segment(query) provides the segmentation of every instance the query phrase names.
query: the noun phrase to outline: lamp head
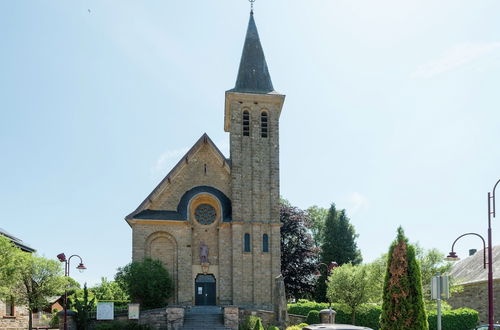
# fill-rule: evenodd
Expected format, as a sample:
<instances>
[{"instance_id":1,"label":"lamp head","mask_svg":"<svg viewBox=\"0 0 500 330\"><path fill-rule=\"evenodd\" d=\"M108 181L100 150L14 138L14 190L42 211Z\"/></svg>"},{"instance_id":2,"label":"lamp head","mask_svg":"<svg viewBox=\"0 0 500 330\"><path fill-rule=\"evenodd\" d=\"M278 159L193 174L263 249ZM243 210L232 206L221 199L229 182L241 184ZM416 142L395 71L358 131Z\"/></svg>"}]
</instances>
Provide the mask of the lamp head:
<instances>
[{"instance_id":1,"label":"lamp head","mask_svg":"<svg viewBox=\"0 0 500 330\"><path fill-rule=\"evenodd\" d=\"M327 272L328 270L328 276L331 272L331 271L339 266L337 262L333 261L328 265Z\"/></svg>"},{"instance_id":2,"label":"lamp head","mask_svg":"<svg viewBox=\"0 0 500 330\"><path fill-rule=\"evenodd\" d=\"M76 268L80 273L84 273L82 272L87 269L83 263L80 263Z\"/></svg>"},{"instance_id":3,"label":"lamp head","mask_svg":"<svg viewBox=\"0 0 500 330\"><path fill-rule=\"evenodd\" d=\"M58 260L61 262L65 262L66 261L66 257L64 253L61 253L57 255Z\"/></svg>"},{"instance_id":4,"label":"lamp head","mask_svg":"<svg viewBox=\"0 0 500 330\"><path fill-rule=\"evenodd\" d=\"M450 261L458 261L461 259L457 256L456 252L452 251L451 251L447 257L446 256L445 260Z\"/></svg>"}]
</instances>

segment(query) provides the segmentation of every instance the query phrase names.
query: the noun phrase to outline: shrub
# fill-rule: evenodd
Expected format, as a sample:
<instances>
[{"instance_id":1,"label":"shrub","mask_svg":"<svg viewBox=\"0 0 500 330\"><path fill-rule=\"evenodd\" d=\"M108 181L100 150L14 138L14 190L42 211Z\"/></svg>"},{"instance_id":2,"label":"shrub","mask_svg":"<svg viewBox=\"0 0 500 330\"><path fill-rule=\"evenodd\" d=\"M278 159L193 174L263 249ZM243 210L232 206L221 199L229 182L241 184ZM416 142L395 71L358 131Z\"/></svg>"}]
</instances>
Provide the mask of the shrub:
<instances>
[{"instance_id":1,"label":"shrub","mask_svg":"<svg viewBox=\"0 0 500 330\"><path fill-rule=\"evenodd\" d=\"M49 322L49 327L54 328L58 328L59 326L59 319L58 310L56 309L54 309L52 315L52 316Z\"/></svg>"},{"instance_id":2,"label":"shrub","mask_svg":"<svg viewBox=\"0 0 500 330\"><path fill-rule=\"evenodd\" d=\"M279 327L273 325L269 325L271 326L268 326L267 330L280 330Z\"/></svg>"},{"instance_id":3,"label":"shrub","mask_svg":"<svg viewBox=\"0 0 500 330\"><path fill-rule=\"evenodd\" d=\"M94 306L95 302L95 298L89 299L89 292L85 283L83 290L83 296L81 299L75 291L74 295L70 300L70 306L75 309L77 313L75 318L77 330L87 330L89 326L90 320L90 313Z\"/></svg>"},{"instance_id":4,"label":"shrub","mask_svg":"<svg viewBox=\"0 0 500 330\"><path fill-rule=\"evenodd\" d=\"M356 325L360 325L369 327L375 330L379 329L379 319L381 312L381 307L373 304L364 304L359 307L359 311L356 315ZM304 300L300 300L299 303L288 305L288 312L291 314L295 314L302 315L307 317L310 311L318 311L329 308L327 303L318 303ZM348 307L338 304L332 304L332 309L336 311L336 323L347 324L351 324L351 314Z\"/></svg>"},{"instance_id":5,"label":"shrub","mask_svg":"<svg viewBox=\"0 0 500 330\"><path fill-rule=\"evenodd\" d=\"M254 325L253 330L264 330L264 328L262 324L262 322L260 318L257 318L257 320Z\"/></svg>"},{"instance_id":6,"label":"shrub","mask_svg":"<svg viewBox=\"0 0 500 330\"><path fill-rule=\"evenodd\" d=\"M306 322L304 323L311 324L317 324L321 323L320 318L319 311L315 310L310 310L307 315Z\"/></svg>"},{"instance_id":7,"label":"shrub","mask_svg":"<svg viewBox=\"0 0 500 330\"><path fill-rule=\"evenodd\" d=\"M291 314L295 314L300 315L307 316L310 310L315 310L320 311L320 310L328 308L328 303L319 303L305 300L301 300L297 303L293 304L288 304L288 312Z\"/></svg>"},{"instance_id":8,"label":"shrub","mask_svg":"<svg viewBox=\"0 0 500 330\"><path fill-rule=\"evenodd\" d=\"M442 311L442 330L462 330L473 329L479 321L478 312L474 310L466 308L462 308L460 309L452 310L448 310ZM429 326L429 330L437 330L437 311L431 311L428 316Z\"/></svg>"},{"instance_id":9,"label":"shrub","mask_svg":"<svg viewBox=\"0 0 500 330\"><path fill-rule=\"evenodd\" d=\"M302 330L302 328L308 326L308 324L306 323L300 323L302 324L290 326L285 329L287 330Z\"/></svg>"},{"instance_id":10,"label":"shrub","mask_svg":"<svg viewBox=\"0 0 500 330\"><path fill-rule=\"evenodd\" d=\"M148 325L142 325L135 322L117 321L112 321L110 322L103 323L99 323L95 326L94 330L152 330L152 328Z\"/></svg>"},{"instance_id":11,"label":"shrub","mask_svg":"<svg viewBox=\"0 0 500 330\"><path fill-rule=\"evenodd\" d=\"M262 327L262 320L258 317L250 315L251 316L246 317L243 323L239 325L239 330L254 330L255 326L259 320Z\"/></svg>"},{"instance_id":12,"label":"shrub","mask_svg":"<svg viewBox=\"0 0 500 330\"><path fill-rule=\"evenodd\" d=\"M163 307L167 305L168 298L172 295L173 289L171 278L161 261L146 258L142 261L134 261L119 269L115 276L115 280L120 286L130 297L132 301L140 303L142 308L146 309Z\"/></svg>"}]
</instances>

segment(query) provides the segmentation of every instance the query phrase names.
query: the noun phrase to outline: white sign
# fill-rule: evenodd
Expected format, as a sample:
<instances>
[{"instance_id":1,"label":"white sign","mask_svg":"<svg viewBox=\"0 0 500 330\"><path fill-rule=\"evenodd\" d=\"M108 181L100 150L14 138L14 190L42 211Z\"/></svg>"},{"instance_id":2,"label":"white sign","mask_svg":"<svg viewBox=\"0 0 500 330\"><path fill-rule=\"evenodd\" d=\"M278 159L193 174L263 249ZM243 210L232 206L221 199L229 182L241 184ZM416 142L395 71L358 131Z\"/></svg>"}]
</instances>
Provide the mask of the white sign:
<instances>
[{"instance_id":1,"label":"white sign","mask_svg":"<svg viewBox=\"0 0 500 330\"><path fill-rule=\"evenodd\" d=\"M438 298L443 299L449 299L450 295L449 290L449 281L448 276L442 275L440 276L436 276L432 278L431 285L431 299L437 300Z\"/></svg>"},{"instance_id":2,"label":"white sign","mask_svg":"<svg viewBox=\"0 0 500 330\"><path fill-rule=\"evenodd\" d=\"M97 310L96 319L99 320L113 320L114 318L114 303L112 302L98 302L97 305Z\"/></svg>"},{"instance_id":3,"label":"white sign","mask_svg":"<svg viewBox=\"0 0 500 330\"><path fill-rule=\"evenodd\" d=\"M140 305L138 304L128 304L128 319L132 319L136 320L139 319L140 311Z\"/></svg>"}]
</instances>

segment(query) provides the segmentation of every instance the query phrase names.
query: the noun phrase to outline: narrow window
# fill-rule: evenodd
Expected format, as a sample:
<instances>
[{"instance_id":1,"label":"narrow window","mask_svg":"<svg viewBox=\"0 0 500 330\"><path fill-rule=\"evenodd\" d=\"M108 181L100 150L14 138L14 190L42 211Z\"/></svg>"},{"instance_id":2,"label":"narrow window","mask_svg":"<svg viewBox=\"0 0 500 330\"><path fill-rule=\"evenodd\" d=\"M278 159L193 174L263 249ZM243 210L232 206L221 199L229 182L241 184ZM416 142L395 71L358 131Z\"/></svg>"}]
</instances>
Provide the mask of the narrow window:
<instances>
[{"instance_id":1,"label":"narrow window","mask_svg":"<svg viewBox=\"0 0 500 330\"><path fill-rule=\"evenodd\" d=\"M6 305L5 316L15 316L15 311L14 298L12 297L8 297L6 300L5 307Z\"/></svg>"},{"instance_id":2,"label":"narrow window","mask_svg":"<svg viewBox=\"0 0 500 330\"><path fill-rule=\"evenodd\" d=\"M243 112L243 136L249 136L250 134L250 116L248 111L246 110L244 111Z\"/></svg>"},{"instance_id":3,"label":"narrow window","mask_svg":"<svg viewBox=\"0 0 500 330\"><path fill-rule=\"evenodd\" d=\"M269 239L267 234L263 234L262 245L262 251L265 252L269 252Z\"/></svg>"},{"instance_id":4,"label":"narrow window","mask_svg":"<svg viewBox=\"0 0 500 330\"><path fill-rule=\"evenodd\" d=\"M266 138L268 137L268 116L267 112L263 111L261 114L261 137Z\"/></svg>"},{"instance_id":5,"label":"narrow window","mask_svg":"<svg viewBox=\"0 0 500 330\"><path fill-rule=\"evenodd\" d=\"M244 239L244 252L251 252L250 238L250 234L246 233L245 232Z\"/></svg>"}]
</instances>

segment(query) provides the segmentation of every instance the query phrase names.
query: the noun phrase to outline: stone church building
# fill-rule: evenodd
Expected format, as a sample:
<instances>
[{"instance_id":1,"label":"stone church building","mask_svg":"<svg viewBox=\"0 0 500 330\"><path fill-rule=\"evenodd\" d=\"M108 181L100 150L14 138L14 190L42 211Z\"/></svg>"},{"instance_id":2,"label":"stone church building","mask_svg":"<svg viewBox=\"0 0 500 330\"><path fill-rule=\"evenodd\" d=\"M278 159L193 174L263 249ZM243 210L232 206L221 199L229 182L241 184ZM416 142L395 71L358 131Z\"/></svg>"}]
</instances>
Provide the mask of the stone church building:
<instances>
[{"instance_id":1,"label":"stone church building","mask_svg":"<svg viewBox=\"0 0 500 330\"><path fill-rule=\"evenodd\" d=\"M224 127L230 138L230 159L226 158L205 133L140 205L125 218L133 232L133 261L148 257L161 260L171 274L175 289L170 303L180 305L234 305L249 308L273 310L275 279L280 273L279 156L279 119L285 96L274 90L252 12L250 18L235 87L225 92Z\"/></svg>"}]
</instances>

